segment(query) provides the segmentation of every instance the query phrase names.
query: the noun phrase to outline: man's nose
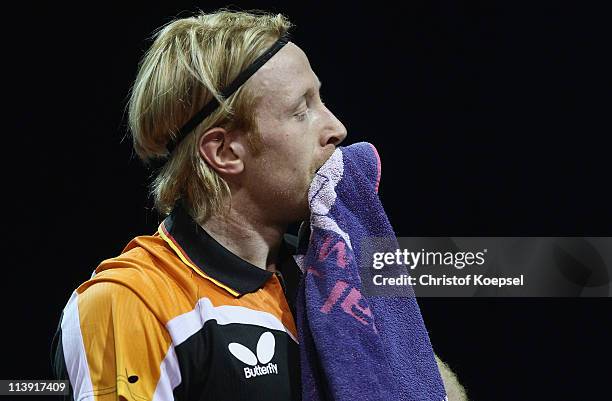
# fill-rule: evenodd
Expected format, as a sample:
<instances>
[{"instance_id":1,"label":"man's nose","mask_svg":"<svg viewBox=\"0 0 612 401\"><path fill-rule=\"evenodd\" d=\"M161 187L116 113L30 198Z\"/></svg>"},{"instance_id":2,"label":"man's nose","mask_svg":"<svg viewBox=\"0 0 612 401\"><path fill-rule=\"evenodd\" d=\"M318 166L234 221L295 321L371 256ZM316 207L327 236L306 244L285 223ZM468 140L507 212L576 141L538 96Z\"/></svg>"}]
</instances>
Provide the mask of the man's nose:
<instances>
[{"instance_id":1,"label":"man's nose","mask_svg":"<svg viewBox=\"0 0 612 401\"><path fill-rule=\"evenodd\" d=\"M323 137L322 138L322 147L331 144L337 146L345 139L347 135L347 131L345 127L341 121L337 119L333 113L328 109L329 119L325 128Z\"/></svg>"}]
</instances>

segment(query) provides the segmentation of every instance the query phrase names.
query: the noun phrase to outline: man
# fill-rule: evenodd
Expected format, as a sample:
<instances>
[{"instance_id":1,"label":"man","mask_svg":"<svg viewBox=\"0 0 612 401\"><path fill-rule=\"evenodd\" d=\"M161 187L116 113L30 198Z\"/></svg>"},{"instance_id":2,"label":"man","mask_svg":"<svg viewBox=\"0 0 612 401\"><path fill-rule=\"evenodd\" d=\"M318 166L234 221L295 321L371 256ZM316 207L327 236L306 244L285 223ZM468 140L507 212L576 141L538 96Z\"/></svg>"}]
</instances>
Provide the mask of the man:
<instances>
[{"instance_id":1,"label":"man","mask_svg":"<svg viewBox=\"0 0 612 401\"><path fill-rule=\"evenodd\" d=\"M300 398L299 366L293 306L299 271L292 262L290 238L283 236L289 224L308 218L307 190L315 172L346 137L346 128L321 101L320 82L303 51L286 36L292 25L284 16L223 11L174 20L156 33L154 43L144 56L130 97L129 118L135 151L144 162L164 162L153 183L152 192L158 212L168 214L155 235L136 237L119 256L102 262L91 278L76 289L62 314L55 364L60 377L69 378L74 399L245 400L292 400Z\"/></svg>"}]
</instances>

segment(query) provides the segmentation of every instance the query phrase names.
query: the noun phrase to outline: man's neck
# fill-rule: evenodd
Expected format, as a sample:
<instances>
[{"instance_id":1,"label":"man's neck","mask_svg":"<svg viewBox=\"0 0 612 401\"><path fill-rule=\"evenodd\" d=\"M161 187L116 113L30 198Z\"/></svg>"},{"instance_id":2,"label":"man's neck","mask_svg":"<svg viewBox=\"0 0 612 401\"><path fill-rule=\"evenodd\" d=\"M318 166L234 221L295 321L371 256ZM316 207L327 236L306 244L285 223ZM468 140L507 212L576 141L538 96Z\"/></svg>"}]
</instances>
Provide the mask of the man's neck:
<instances>
[{"instance_id":1,"label":"man's neck","mask_svg":"<svg viewBox=\"0 0 612 401\"><path fill-rule=\"evenodd\" d=\"M275 271L278 254L286 227L281 225L267 223L253 213L244 213L232 207L227 214L214 216L208 219L202 226L215 240L236 255L261 269Z\"/></svg>"}]
</instances>

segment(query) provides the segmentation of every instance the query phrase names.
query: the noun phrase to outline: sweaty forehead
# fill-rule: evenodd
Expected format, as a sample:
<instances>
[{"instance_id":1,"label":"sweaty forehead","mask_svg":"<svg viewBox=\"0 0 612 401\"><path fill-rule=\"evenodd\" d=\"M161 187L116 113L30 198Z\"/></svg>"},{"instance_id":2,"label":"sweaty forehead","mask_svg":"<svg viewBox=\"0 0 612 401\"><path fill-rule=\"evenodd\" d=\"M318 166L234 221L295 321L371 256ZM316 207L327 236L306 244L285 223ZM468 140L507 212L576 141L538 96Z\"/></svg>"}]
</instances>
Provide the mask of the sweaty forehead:
<instances>
[{"instance_id":1,"label":"sweaty forehead","mask_svg":"<svg viewBox=\"0 0 612 401\"><path fill-rule=\"evenodd\" d=\"M276 106L281 107L292 102L296 96L299 96L302 91L311 86L317 81L316 76L312 70L307 57L303 51L297 46L290 42L285 46L252 76L252 87L260 98L260 102L265 106Z\"/></svg>"}]
</instances>

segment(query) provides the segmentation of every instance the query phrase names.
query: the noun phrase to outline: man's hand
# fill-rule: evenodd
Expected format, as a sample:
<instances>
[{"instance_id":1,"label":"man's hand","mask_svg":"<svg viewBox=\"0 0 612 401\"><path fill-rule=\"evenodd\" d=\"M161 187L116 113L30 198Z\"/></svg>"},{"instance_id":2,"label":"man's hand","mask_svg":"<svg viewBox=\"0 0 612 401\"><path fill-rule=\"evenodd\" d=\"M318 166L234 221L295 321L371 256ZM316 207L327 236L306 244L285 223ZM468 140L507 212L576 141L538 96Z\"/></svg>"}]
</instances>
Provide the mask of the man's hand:
<instances>
[{"instance_id":1,"label":"man's hand","mask_svg":"<svg viewBox=\"0 0 612 401\"><path fill-rule=\"evenodd\" d=\"M447 364L440 360L438 356L434 354L446 391L448 397L448 401L468 401L468 399L464 387L459 383L455 374L451 370Z\"/></svg>"}]
</instances>

